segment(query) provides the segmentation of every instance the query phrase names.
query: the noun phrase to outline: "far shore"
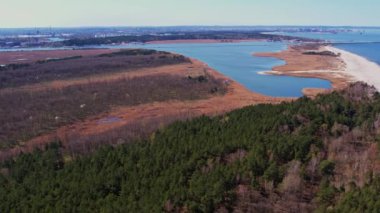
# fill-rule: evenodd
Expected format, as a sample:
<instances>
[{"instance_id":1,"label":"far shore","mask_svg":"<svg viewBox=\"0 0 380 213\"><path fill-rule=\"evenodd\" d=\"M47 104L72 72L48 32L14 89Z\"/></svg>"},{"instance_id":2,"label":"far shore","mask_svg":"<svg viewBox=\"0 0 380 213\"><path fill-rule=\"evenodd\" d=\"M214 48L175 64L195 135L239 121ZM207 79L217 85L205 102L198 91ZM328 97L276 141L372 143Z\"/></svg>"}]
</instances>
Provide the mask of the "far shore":
<instances>
[{"instance_id":1,"label":"far shore","mask_svg":"<svg viewBox=\"0 0 380 213\"><path fill-rule=\"evenodd\" d=\"M186 44L207 43L230 43L249 42L254 42L265 41L265 39L223 39L181 39L179 40L166 40L154 41L146 42L146 44L178 44L182 43Z\"/></svg>"}]
</instances>

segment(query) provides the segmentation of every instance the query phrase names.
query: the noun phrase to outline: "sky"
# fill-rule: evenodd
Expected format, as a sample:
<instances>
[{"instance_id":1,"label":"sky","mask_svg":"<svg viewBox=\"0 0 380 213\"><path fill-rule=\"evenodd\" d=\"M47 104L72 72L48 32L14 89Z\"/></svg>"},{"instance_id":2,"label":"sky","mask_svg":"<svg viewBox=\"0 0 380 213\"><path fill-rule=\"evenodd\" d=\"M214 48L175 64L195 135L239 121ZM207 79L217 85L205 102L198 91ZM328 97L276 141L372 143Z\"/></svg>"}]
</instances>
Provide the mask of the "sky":
<instances>
[{"instance_id":1,"label":"sky","mask_svg":"<svg viewBox=\"0 0 380 213\"><path fill-rule=\"evenodd\" d=\"M91 26L165 26L188 25L298 25L367 26L380 26L380 0L0 0L0 28L17 27L68 27Z\"/></svg>"}]
</instances>

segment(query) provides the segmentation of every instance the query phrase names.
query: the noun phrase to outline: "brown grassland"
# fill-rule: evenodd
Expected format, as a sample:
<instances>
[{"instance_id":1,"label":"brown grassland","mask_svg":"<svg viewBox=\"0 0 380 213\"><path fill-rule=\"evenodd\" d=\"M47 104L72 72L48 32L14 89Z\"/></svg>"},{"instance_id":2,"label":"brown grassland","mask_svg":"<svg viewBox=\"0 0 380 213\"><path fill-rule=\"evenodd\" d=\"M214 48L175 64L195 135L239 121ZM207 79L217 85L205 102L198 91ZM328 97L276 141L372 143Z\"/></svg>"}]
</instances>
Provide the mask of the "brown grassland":
<instances>
[{"instance_id":1,"label":"brown grassland","mask_svg":"<svg viewBox=\"0 0 380 213\"><path fill-rule=\"evenodd\" d=\"M49 61L45 63L34 63L28 67L4 71L9 73L16 72L25 73L18 78L11 78L5 82L13 87L5 86L0 91L0 114L1 122L0 142L2 150L0 158L5 159L20 153L31 151L37 147L42 148L51 141L60 140L68 150L78 153L88 152L105 143L111 141L115 143L126 143L141 137L146 137L155 130L177 120L181 120L203 115L216 115L249 105L260 103L277 103L291 99L273 98L250 92L240 84L234 82L198 61L189 59L179 55L162 52L154 52L127 51L123 50L115 53L109 52L61 61ZM24 80L29 78L39 72L40 79L36 80ZM64 74L60 72L69 72Z\"/></svg>"}]
</instances>

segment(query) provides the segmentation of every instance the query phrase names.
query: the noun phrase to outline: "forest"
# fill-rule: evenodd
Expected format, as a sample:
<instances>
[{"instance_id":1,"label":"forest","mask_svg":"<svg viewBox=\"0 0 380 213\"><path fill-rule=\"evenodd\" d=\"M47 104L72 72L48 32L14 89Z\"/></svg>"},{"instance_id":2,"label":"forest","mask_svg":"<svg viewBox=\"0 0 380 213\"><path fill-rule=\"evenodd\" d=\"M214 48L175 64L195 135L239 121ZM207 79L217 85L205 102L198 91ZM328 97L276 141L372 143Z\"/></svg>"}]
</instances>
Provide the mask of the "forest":
<instances>
[{"instance_id":1,"label":"forest","mask_svg":"<svg viewBox=\"0 0 380 213\"><path fill-rule=\"evenodd\" d=\"M190 120L176 122L155 132L149 136L124 145L112 146L105 146L94 152L79 156L72 156L64 150L60 141L52 141L45 151L39 150L2 163L0 173L0 212L20 211L41 212L188 212L241 211L271 212L283 209L298 212L375 212L380 208L378 171L374 170L362 175L367 178L363 186L353 178L347 178L347 184L341 184L334 179L339 175L344 175L341 162L332 153L331 145L343 138L342 146L354 146L359 148L351 153L352 158L355 153L378 144L380 123L380 96L373 88L360 84L356 84L344 91L319 96L314 100L304 97L292 102L275 105L264 104L243 108L217 117L208 117L204 116ZM356 153L366 159L368 152Z\"/></svg>"}]
</instances>

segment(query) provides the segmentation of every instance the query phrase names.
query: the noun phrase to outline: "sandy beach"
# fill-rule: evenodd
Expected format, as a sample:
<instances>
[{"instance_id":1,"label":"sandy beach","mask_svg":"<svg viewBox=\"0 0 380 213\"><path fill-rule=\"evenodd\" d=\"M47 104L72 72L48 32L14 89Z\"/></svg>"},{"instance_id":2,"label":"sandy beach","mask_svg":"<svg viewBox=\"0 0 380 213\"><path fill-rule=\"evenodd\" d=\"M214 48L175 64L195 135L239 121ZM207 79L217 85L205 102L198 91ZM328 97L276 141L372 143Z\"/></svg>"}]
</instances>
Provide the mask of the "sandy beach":
<instances>
[{"instance_id":1,"label":"sandy beach","mask_svg":"<svg viewBox=\"0 0 380 213\"><path fill-rule=\"evenodd\" d=\"M330 81L332 84L332 90L338 90L343 89L351 83L361 81L373 86L378 90L380 90L380 67L377 63L372 62L361 56L330 46L317 46L304 46L294 47L290 46L287 50L276 53L264 53L254 54L257 56L278 58L284 60L287 64L275 67L270 71L261 72L260 74L273 75L283 75L299 77L303 77L318 78ZM304 88L303 93L308 96L312 97L322 93L329 92L329 90L318 88ZM336 54L336 56L318 55L313 55L303 54L308 51L314 51L318 52L329 51Z\"/></svg>"},{"instance_id":2,"label":"sandy beach","mask_svg":"<svg viewBox=\"0 0 380 213\"><path fill-rule=\"evenodd\" d=\"M363 57L341 49L336 48L331 46L327 46L326 49L335 53L340 54L340 58L344 61L345 65L342 70L344 72L351 77L351 81L361 81L373 86L380 92L380 66L377 64Z\"/></svg>"}]
</instances>

